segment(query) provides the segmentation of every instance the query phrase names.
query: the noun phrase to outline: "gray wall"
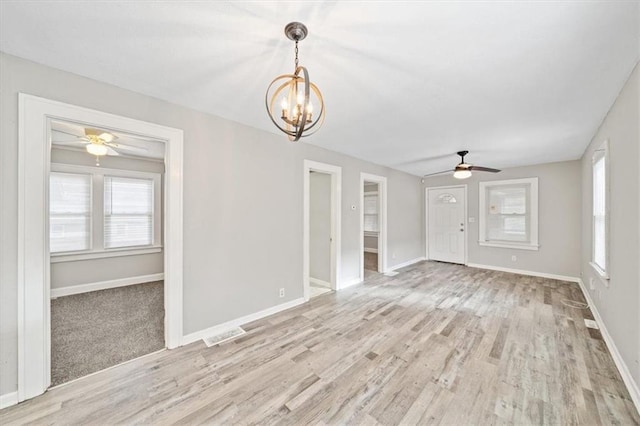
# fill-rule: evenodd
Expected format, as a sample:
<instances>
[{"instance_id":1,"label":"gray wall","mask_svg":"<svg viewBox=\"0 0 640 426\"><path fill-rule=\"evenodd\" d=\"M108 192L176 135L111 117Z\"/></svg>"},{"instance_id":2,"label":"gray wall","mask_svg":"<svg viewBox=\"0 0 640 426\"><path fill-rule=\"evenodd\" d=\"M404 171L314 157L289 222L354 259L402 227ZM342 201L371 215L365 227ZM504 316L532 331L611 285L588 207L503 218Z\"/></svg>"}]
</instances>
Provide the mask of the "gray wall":
<instances>
[{"instance_id":1,"label":"gray wall","mask_svg":"<svg viewBox=\"0 0 640 426\"><path fill-rule=\"evenodd\" d=\"M351 210L351 205L359 206L360 172L388 177L388 263L390 267L423 256L423 197L419 178L304 143L289 143L283 134L273 134L106 84L24 60L2 53L0 59L0 198L2 205L0 213L0 395L17 389L17 290L16 286L17 210L17 149L18 91L184 130L184 333L191 333L298 298L302 297L302 245L303 159L309 159L343 167L341 278L346 280L358 277L360 256L359 209ZM263 92L261 87L252 100L262 108ZM286 298L279 298L278 290L285 287ZM256 182L268 190L256 190ZM273 250L264 249L275 242Z\"/></svg>"},{"instance_id":2,"label":"gray wall","mask_svg":"<svg viewBox=\"0 0 640 426\"><path fill-rule=\"evenodd\" d=\"M507 169L497 174L475 172L471 178L462 181L447 175L425 179L425 187L466 184L468 188L468 215L476 219L474 223L468 223L468 262L478 264L575 277L579 277L580 269L580 253L581 237L580 220L581 198L581 168L580 161L570 161ZM503 180L529 177L539 177L539 251L533 251L482 246L478 245L479 235L479 194L478 190L480 181ZM517 261L511 261L512 255L516 255Z\"/></svg>"},{"instance_id":3,"label":"gray wall","mask_svg":"<svg viewBox=\"0 0 640 426\"><path fill-rule=\"evenodd\" d=\"M330 283L331 277L331 175L322 173L310 172L309 224L310 228L309 241L310 246L309 257L309 271L310 277Z\"/></svg>"},{"instance_id":4,"label":"gray wall","mask_svg":"<svg viewBox=\"0 0 640 426\"><path fill-rule=\"evenodd\" d=\"M163 252L156 253L67 262L57 262L51 264L51 288L60 288L96 282L160 273L164 271ZM164 173L164 163L160 161L151 161L139 159L106 156L101 159L101 167L106 168L141 171L159 173ZM95 157L83 152L61 149L52 149L51 158L53 163L81 165L95 167Z\"/></svg>"},{"instance_id":5,"label":"gray wall","mask_svg":"<svg viewBox=\"0 0 640 426\"><path fill-rule=\"evenodd\" d=\"M638 166L640 157L640 69L637 65L582 158L582 260L581 267L583 280L608 330L637 385L640 386L640 274L638 267L640 263L640 175ZM608 288L603 284L589 264L592 251L592 180L591 164L593 152L605 139L609 139L610 249L610 279ZM594 279L595 290L590 289L590 279Z\"/></svg>"}]
</instances>

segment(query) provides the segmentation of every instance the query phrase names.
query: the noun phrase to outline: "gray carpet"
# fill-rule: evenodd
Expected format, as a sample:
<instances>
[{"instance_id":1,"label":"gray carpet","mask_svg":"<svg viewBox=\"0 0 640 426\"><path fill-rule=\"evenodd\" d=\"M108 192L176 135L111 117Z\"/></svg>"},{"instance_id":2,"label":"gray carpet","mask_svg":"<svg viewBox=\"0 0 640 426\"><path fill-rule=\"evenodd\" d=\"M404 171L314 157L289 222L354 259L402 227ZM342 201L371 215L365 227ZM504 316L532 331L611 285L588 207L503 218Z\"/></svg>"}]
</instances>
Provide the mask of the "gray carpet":
<instances>
[{"instance_id":1,"label":"gray carpet","mask_svg":"<svg viewBox=\"0 0 640 426\"><path fill-rule=\"evenodd\" d=\"M164 296L163 281L154 282L62 297L51 300L51 373L53 386L66 382L126 361L164 348Z\"/></svg>"}]
</instances>

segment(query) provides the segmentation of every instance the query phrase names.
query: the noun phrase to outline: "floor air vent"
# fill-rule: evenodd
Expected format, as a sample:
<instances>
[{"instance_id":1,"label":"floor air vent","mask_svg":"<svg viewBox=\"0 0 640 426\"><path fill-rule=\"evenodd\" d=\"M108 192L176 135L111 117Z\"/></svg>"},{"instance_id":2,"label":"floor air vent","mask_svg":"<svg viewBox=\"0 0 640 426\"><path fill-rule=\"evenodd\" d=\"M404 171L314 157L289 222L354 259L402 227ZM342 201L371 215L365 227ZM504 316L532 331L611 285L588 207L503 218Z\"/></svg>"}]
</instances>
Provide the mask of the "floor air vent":
<instances>
[{"instance_id":1,"label":"floor air vent","mask_svg":"<svg viewBox=\"0 0 640 426\"><path fill-rule=\"evenodd\" d=\"M235 327L235 328L228 330L212 336L207 337L202 339L207 346L210 347L224 342L245 334L246 334L246 331L240 327Z\"/></svg>"}]
</instances>

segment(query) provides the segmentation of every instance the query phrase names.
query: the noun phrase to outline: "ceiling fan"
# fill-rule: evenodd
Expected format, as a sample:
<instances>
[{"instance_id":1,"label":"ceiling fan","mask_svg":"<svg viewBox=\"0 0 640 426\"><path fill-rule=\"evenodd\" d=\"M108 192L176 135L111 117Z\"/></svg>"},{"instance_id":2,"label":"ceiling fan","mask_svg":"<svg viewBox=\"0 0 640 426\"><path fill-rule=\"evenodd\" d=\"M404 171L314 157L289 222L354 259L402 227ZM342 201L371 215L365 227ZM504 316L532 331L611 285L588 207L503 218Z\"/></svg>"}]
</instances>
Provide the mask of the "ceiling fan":
<instances>
[{"instance_id":1,"label":"ceiling fan","mask_svg":"<svg viewBox=\"0 0 640 426\"><path fill-rule=\"evenodd\" d=\"M99 129L89 128L83 128L84 136L79 136L64 130L56 129L62 133L69 134L78 137L74 140L66 141L52 141L57 145L84 145L88 153L96 156L96 165L99 165L99 157L105 155L116 156L121 154L117 150L136 152L144 153L148 149L113 142L119 137L111 133Z\"/></svg>"},{"instance_id":2,"label":"ceiling fan","mask_svg":"<svg viewBox=\"0 0 640 426\"><path fill-rule=\"evenodd\" d=\"M455 166L454 170L450 170L442 171L425 175L422 177L427 177L441 174L446 173L453 171L453 177L459 179L465 179L471 177L473 171L480 171L484 172L497 173L501 171L501 170L487 167L475 166L464 162L464 157L470 152L465 150L456 153L461 157L461 162Z\"/></svg>"}]
</instances>

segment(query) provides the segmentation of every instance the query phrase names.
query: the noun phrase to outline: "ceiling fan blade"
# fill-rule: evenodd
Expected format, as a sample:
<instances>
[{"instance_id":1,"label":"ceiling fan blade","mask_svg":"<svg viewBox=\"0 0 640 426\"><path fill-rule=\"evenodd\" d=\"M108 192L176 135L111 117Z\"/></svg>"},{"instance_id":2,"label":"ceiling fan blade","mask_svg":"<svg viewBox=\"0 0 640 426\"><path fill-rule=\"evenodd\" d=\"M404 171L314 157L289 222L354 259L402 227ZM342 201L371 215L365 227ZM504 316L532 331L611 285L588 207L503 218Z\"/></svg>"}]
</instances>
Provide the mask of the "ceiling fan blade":
<instances>
[{"instance_id":1,"label":"ceiling fan blade","mask_svg":"<svg viewBox=\"0 0 640 426\"><path fill-rule=\"evenodd\" d=\"M101 133L98 137L105 142L111 142L116 139L117 139L117 136L107 132Z\"/></svg>"},{"instance_id":2,"label":"ceiling fan blade","mask_svg":"<svg viewBox=\"0 0 640 426\"><path fill-rule=\"evenodd\" d=\"M111 143L104 143L108 146L122 150L125 150L133 152L137 152L146 153L148 150L146 148L136 147L128 145L119 144Z\"/></svg>"},{"instance_id":3,"label":"ceiling fan blade","mask_svg":"<svg viewBox=\"0 0 640 426\"><path fill-rule=\"evenodd\" d=\"M52 144L57 145L67 145L71 146L76 145L85 145L89 143L91 143L90 142L80 139L75 139L77 140L59 141L55 141L57 140L52 141Z\"/></svg>"},{"instance_id":4,"label":"ceiling fan blade","mask_svg":"<svg viewBox=\"0 0 640 426\"><path fill-rule=\"evenodd\" d=\"M107 147L107 155L113 156L117 156L120 154L112 148L108 146Z\"/></svg>"},{"instance_id":5,"label":"ceiling fan blade","mask_svg":"<svg viewBox=\"0 0 640 426\"><path fill-rule=\"evenodd\" d=\"M495 173L501 172L501 170L497 169L479 166L471 166L470 165L469 170L478 171L488 172Z\"/></svg>"},{"instance_id":6,"label":"ceiling fan blade","mask_svg":"<svg viewBox=\"0 0 640 426\"><path fill-rule=\"evenodd\" d=\"M446 173L450 173L454 171L455 170L445 170L447 171L442 171L434 173L423 175L423 177L428 177L442 174Z\"/></svg>"},{"instance_id":7,"label":"ceiling fan blade","mask_svg":"<svg viewBox=\"0 0 640 426\"><path fill-rule=\"evenodd\" d=\"M66 134L80 138L86 136L81 126L63 122L58 122L56 121L51 123L51 129L53 132L57 132Z\"/></svg>"}]
</instances>

